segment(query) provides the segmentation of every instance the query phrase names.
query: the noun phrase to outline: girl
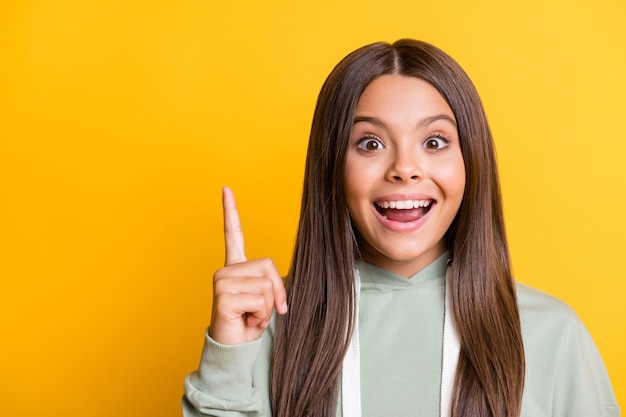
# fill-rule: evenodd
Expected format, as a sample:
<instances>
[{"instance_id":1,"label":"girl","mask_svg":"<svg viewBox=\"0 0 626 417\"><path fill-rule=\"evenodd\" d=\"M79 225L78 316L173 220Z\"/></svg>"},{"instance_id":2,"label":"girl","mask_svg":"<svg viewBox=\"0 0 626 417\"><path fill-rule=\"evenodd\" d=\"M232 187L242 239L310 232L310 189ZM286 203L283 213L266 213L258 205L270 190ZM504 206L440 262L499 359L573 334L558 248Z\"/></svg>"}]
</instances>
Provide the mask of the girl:
<instances>
[{"instance_id":1,"label":"girl","mask_svg":"<svg viewBox=\"0 0 626 417\"><path fill-rule=\"evenodd\" d=\"M299 228L286 290L271 259L246 261L243 239L232 192L225 187L223 194L226 248L226 266L215 273L213 312L200 367L185 380L184 415L301 417L306 416L516 416L620 416L604 365L588 333L572 311L558 300L512 280L492 138L479 98L468 76L453 59L432 45L414 40L400 40L393 44L377 43L360 48L343 59L327 78L317 101L308 148Z\"/></svg>"}]
</instances>

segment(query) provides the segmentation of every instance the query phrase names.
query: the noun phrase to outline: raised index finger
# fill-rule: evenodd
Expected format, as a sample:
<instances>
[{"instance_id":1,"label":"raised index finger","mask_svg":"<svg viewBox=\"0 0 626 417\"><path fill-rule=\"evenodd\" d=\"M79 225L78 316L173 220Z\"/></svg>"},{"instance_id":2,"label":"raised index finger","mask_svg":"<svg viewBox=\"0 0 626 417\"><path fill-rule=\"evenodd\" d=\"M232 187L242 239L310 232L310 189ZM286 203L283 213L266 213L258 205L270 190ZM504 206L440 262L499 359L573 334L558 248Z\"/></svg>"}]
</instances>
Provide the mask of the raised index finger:
<instances>
[{"instance_id":1,"label":"raised index finger","mask_svg":"<svg viewBox=\"0 0 626 417\"><path fill-rule=\"evenodd\" d=\"M244 239L239 217L235 202L234 196L232 190L228 187L223 187L222 194L224 224L225 246L225 266L231 265L237 263L246 261L244 246Z\"/></svg>"}]
</instances>

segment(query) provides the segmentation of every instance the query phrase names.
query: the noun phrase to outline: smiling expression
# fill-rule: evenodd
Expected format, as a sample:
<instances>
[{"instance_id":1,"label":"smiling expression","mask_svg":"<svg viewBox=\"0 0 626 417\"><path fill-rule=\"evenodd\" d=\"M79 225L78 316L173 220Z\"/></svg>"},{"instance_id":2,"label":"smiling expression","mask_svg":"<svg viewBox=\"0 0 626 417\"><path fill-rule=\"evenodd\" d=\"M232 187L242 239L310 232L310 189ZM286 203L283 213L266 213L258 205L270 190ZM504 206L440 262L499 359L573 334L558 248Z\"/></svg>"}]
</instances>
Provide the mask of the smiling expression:
<instances>
[{"instance_id":1,"label":"smiling expression","mask_svg":"<svg viewBox=\"0 0 626 417\"><path fill-rule=\"evenodd\" d=\"M465 172L455 117L447 102L433 86L419 78L394 74L380 76L368 85L358 101L348 149L345 170L345 189L348 207L352 221L361 236L359 243L363 259L377 266L406 277L411 276L433 261L446 250L444 236L457 213L462 200L465 186Z\"/></svg>"}]
</instances>

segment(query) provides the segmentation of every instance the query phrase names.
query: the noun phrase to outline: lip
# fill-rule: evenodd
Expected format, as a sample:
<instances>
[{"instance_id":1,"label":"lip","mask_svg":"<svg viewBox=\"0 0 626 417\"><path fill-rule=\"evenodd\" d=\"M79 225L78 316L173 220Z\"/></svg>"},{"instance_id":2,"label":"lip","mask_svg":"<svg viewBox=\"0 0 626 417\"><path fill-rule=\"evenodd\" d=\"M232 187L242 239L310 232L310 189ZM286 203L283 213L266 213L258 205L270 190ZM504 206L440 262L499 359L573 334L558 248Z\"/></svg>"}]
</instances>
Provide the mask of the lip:
<instances>
[{"instance_id":1,"label":"lip","mask_svg":"<svg viewBox=\"0 0 626 417\"><path fill-rule=\"evenodd\" d=\"M393 232L400 233L409 233L418 230L428 219L435 209L438 201L431 196L419 193L417 194L393 194L387 195L377 198L372 202L371 207L375 216L382 225L387 229ZM375 203L385 201L399 201L401 200L428 200L432 201L432 207L427 213L415 221L407 222L401 222L393 221L381 215L377 209Z\"/></svg>"},{"instance_id":2,"label":"lip","mask_svg":"<svg viewBox=\"0 0 626 417\"><path fill-rule=\"evenodd\" d=\"M436 203L436 199L431 196L425 194L419 193L398 194L391 194L382 196L374 199L374 203L376 202L387 201L410 200L432 200Z\"/></svg>"}]
</instances>

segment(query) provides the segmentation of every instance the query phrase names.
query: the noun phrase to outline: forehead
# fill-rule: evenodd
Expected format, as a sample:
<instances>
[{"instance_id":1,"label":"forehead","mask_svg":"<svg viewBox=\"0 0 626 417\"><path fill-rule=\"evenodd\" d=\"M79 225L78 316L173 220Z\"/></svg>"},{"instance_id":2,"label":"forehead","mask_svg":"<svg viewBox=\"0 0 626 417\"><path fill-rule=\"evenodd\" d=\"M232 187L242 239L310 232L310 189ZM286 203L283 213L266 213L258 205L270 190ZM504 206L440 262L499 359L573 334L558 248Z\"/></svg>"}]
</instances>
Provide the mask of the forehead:
<instances>
[{"instance_id":1,"label":"forehead","mask_svg":"<svg viewBox=\"0 0 626 417\"><path fill-rule=\"evenodd\" d=\"M390 116L401 113L412 114L416 117L427 117L433 114L445 114L454 119L453 113L447 102L435 87L420 78L395 74L378 76L366 87L359 99L356 109L356 115L363 115L363 113L375 113L379 115L386 114Z\"/></svg>"}]
</instances>

